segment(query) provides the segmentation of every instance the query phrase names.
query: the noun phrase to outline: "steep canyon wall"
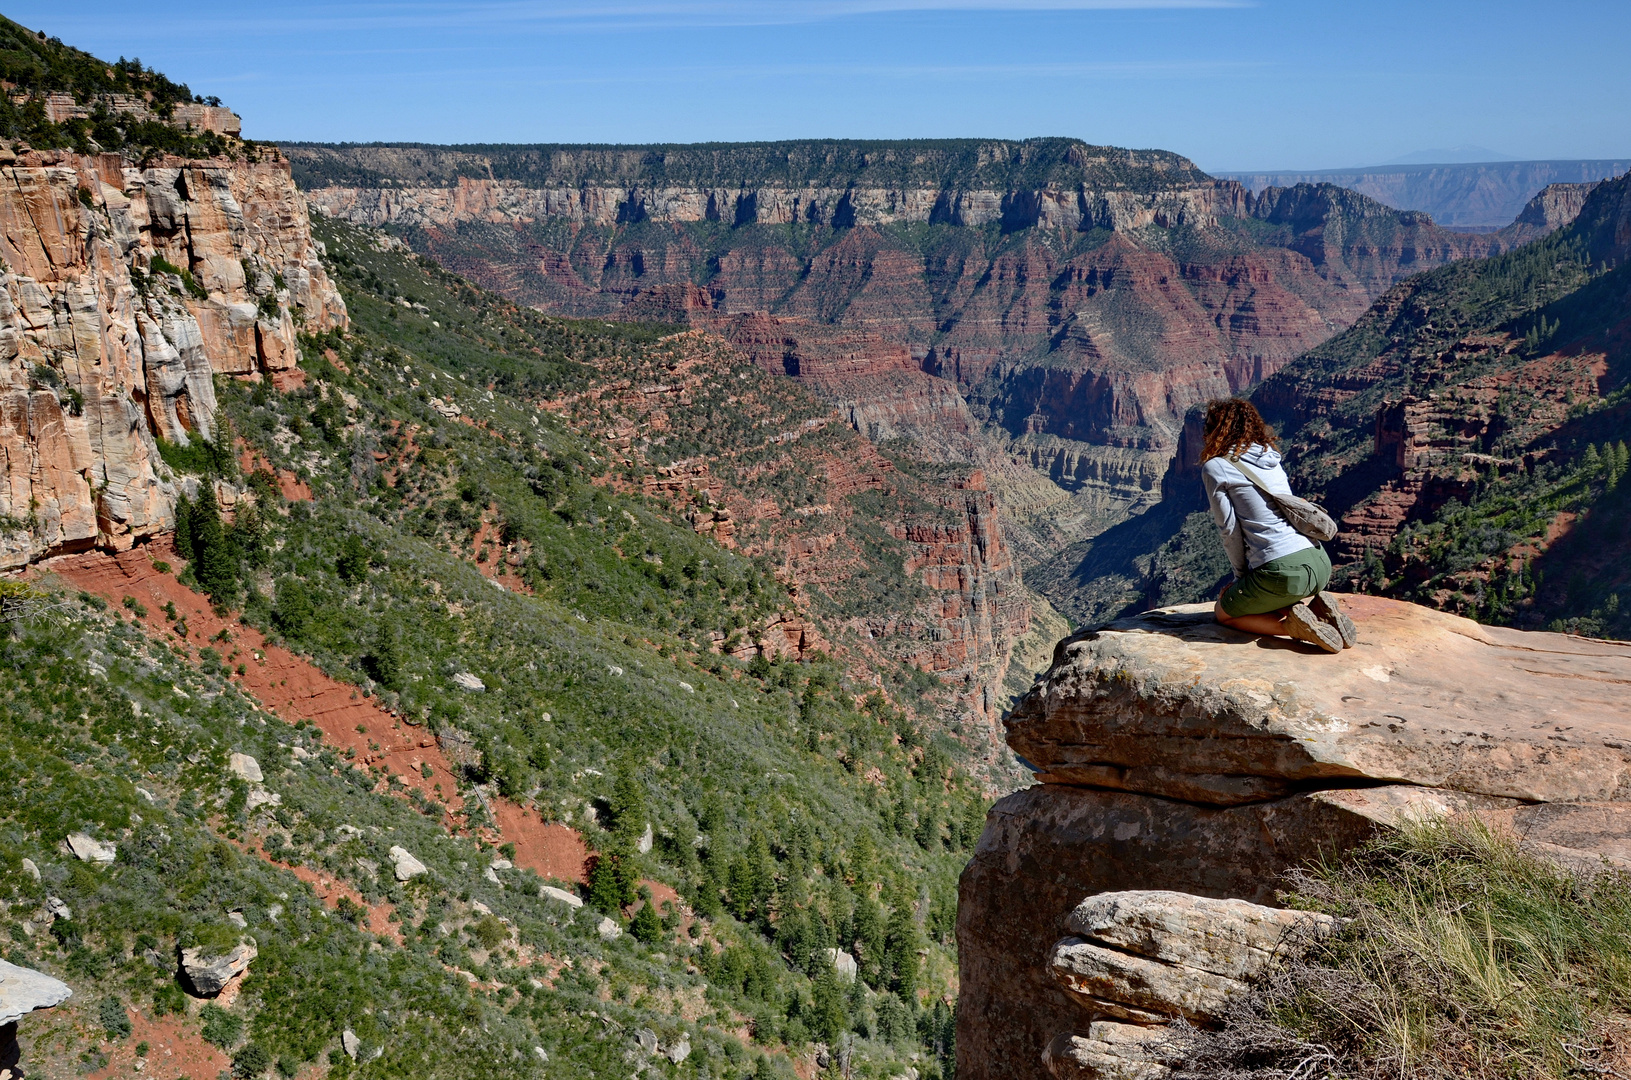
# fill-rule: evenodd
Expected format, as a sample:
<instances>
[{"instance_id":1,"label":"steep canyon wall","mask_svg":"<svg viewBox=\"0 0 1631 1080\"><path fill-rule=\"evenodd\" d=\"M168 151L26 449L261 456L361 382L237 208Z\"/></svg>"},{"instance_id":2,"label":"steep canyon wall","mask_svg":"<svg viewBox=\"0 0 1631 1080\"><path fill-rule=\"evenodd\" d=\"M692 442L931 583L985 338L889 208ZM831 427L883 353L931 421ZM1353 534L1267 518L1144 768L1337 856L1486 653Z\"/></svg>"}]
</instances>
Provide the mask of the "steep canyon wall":
<instances>
[{"instance_id":1,"label":"steep canyon wall","mask_svg":"<svg viewBox=\"0 0 1631 1080\"><path fill-rule=\"evenodd\" d=\"M99 545L122 549L173 524L174 491L157 440L185 446L194 438L216 438L214 374L277 378L297 363L296 333L346 324L345 306L320 264L304 206L286 163L274 152L256 159L160 160L138 166L120 155L0 150L0 503L0 568L20 565L43 555Z\"/></svg>"},{"instance_id":2,"label":"steep canyon wall","mask_svg":"<svg viewBox=\"0 0 1631 1080\"><path fill-rule=\"evenodd\" d=\"M1076 539L1152 504L1185 409L1200 400L1249 388L1354 320L1387 288L1414 271L1506 249L1518 233L1473 236L1326 184L1252 192L1236 181L1211 178L1177 155L1042 139L1013 142L792 143L607 149L575 147L287 147L298 178L324 213L402 231L417 249L519 301L566 315L670 318L708 326L731 325L767 363L811 381L880 438L906 437L987 467L994 491L1056 489L1048 499L1025 496L1008 508L1026 562L1057 546L1058 521ZM866 363L810 364L807 357L846 352ZM730 323L730 319L774 315L768 342L765 327Z\"/></svg>"}]
</instances>

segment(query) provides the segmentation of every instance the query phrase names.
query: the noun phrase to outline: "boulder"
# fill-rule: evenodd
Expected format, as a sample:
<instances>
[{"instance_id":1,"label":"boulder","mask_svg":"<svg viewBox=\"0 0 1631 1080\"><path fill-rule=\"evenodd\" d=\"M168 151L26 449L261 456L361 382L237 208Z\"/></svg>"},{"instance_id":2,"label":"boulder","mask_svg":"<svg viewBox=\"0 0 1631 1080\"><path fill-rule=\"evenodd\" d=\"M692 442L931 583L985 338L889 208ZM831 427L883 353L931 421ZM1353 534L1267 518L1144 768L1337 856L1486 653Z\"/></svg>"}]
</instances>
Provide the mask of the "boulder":
<instances>
[{"instance_id":1,"label":"boulder","mask_svg":"<svg viewBox=\"0 0 1631 1080\"><path fill-rule=\"evenodd\" d=\"M659 1040L655 1032L646 1028L640 1028L634 1034L642 1052L648 1056L655 1054L658 1050Z\"/></svg>"},{"instance_id":2,"label":"boulder","mask_svg":"<svg viewBox=\"0 0 1631 1080\"><path fill-rule=\"evenodd\" d=\"M403 848L399 846L393 846L387 851L393 865L393 872L396 879L400 882L405 882L417 876L427 873L428 869L423 863Z\"/></svg>"},{"instance_id":3,"label":"boulder","mask_svg":"<svg viewBox=\"0 0 1631 1080\"><path fill-rule=\"evenodd\" d=\"M259 784L264 782L264 777L260 766L256 758L246 754L235 752L230 755L229 762L229 770L242 779L252 784Z\"/></svg>"},{"instance_id":4,"label":"boulder","mask_svg":"<svg viewBox=\"0 0 1631 1080\"><path fill-rule=\"evenodd\" d=\"M1177 1016L1200 1023L1221 1015L1227 1003L1245 989L1245 984L1210 972L1133 955L1073 937L1056 944L1049 964L1053 977L1092 1015L1114 1017L1145 1024L1156 1024Z\"/></svg>"},{"instance_id":5,"label":"boulder","mask_svg":"<svg viewBox=\"0 0 1631 1080\"><path fill-rule=\"evenodd\" d=\"M66 984L43 973L0 960L0 1027L14 1024L24 1016L36 1010L53 1007L68 999L73 992Z\"/></svg>"},{"instance_id":6,"label":"boulder","mask_svg":"<svg viewBox=\"0 0 1631 1080\"><path fill-rule=\"evenodd\" d=\"M361 1040L353 1030L348 1027L341 1032L341 1043L343 1051L355 1062L361 1050Z\"/></svg>"},{"instance_id":7,"label":"boulder","mask_svg":"<svg viewBox=\"0 0 1631 1080\"><path fill-rule=\"evenodd\" d=\"M1060 1034L1049 1042L1043 1053L1043 1065L1056 1080L1159 1080L1169 1074L1169 1069L1162 1062L1161 1047L1167 1036L1163 1029L1105 1021L1090 1024L1085 1034L1069 1032Z\"/></svg>"},{"instance_id":8,"label":"boulder","mask_svg":"<svg viewBox=\"0 0 1631 1080\"><path fill-rule=\"evenodd\" d=\"M246 811L252 813L261 807L266 806L281 806L281 796L274 792L269 792L259 786L249 791L246 802Z\"/></svg>"},{"instance_id":9,"label":"boulder","mask_svg":"<svg viewBox=\"0 0 1631 1080\"><path fill-rule=\"evenodd\" d=\"M1088 898L1071 911L1065 925L1078 938L1167 964L1185 966L1234 980L1249 980L1260 976L1273 960L1336 931L1339 922L1330 916L1306 911L1273 908L1236 899L1215 899L1169 890L1140 890L1101 893Z\"/></svg>"},{"instance_id":10,"label":"boulder","mask_svg":"<svg viewBox=\"0 0 1631 1080\"><path fill-rule=\"evenodd\" d=\"M840 981L852 983L856 980L858 973L858 966L855 956L846 951L835 948L826 948L824 952L828 960L833 966Z\"/></svg>"},{"instance_id":11,"label":"boulder","mask_svg":"<svg viewBox=\"0 0 1631 1080\"><path fill-rule=\"evenodd\" d=\"M1272 909L1289 869L1353 848L1385 827L1465 813L1515 833L1532 852L1575 865L1631 867L1631 674L1631 645L1512 631L1385 599L1354 596L1341 601L1360 627L1360 644L1339 654L1315 653L1292 641L1240 634L1214 623L1209 604L1159 609L1062 640L1050 668L1005 720L1009 746L1038 772L1041 784L998 801L959 887L958 1080L1003 1080L1048 1072L1058 1078L1142 1076L1158 1063L1116 1053L1083 1025L1112 1018L1157 1025L1177 1015L1205 1023L1277 953L1333 930L1331 921Z\"/></svg>"},{"instance_id":12,"label":"boulder","mask_svg":"<svg viewBox=\"0 0 1631 1080\"><path fill-rule=\"evenodd\" d=\"M678 1065L684 1061L690 1056L692 1049L689 1039L689 1033L681 1033L678 1041L669 1046L663 1053L672 1064Z\"/></svg>"},{"instance_id":13,"label":"boulder","mask_svg":"<svg viewBox=\"0 0 1631 1080\"><path fill-rule=\"evenodd\" d=\"M603 916L599 921L596 928L599 937L607 941L615 940L622 936L623 931L617 922L608 917Z\"/></svg>"},{"instance_id":14,"label":"boulder","mask_svg":"<svg viewBox=\"0 0 1631 1080\"><path fill-rule=\"evenodd\" d=\"M185 948L180 951L181 968L184 980L191 988L194 995L200 997L212 997L220 994L230 980L242 973L259 953L253 942L243 942L224 955L212 955L199 948Z\"/></svg>"},{"instance_id":15,"label":"boulder","mask_svg":"<svg viewBox=\"0 0 1631 1080\"><path fill-rule=\"evenodd\" d=\"M459 688L472 692L481 692L486 690L485 682L471 672L459 672L452 675L452 680Z\"/></svg>"},{"instance_id":16,"label":"boulder","mask_svg":"<svg viewBox=\"0 0 1631 1080\"><path fill-rule=\"evenodd\" d=\"M71 907L55 895L46 895L44 906L45 910L52 920L58 919L71 920L72 916Z\"/></svg>"},{"instance_id":17,"label":"boulder","mask_svg":"<svg viewBox=\"0 0 1631 1080\"><path fill-rule=\"evenodd\" d=\"M1219 1020L1229 1002L1245 991L1248 982L1262 976L1277 959L1297 958L1340 926L1335 918L1315 912L1272 908L1239 900L1207 898L1170 890L1141 890L1098 893L1075 907L1065 921L1072 934L1055 944L1049 963L1053 978L1094 1018L1108 1016L1143 1023L1161 1023L1180 1016L1196 1024Z\"/></svg>"},{"instance_id":18,"label":"boulder","mask_svg":"<svg viewBox=\"0 0 1631 1080\"><path fill-rule=\"evenodd\" d=\"M1052 666L1006 720L1009 745L1049 782L1088 785L1219 805L1263 802L1314 786L1358 786L1378 782L1404 783L1535 802L1615 801L1631 798L1631 697L1622 691L1631 678L1631 645L1491 627L1415 605L1369 596L1346 596L1341 602L1360 627L1361 643L1336 655L1314 654L1297 643L1236 632L1213 622L1210 604L1159 609L1072 636L1058 644Z\"/></svg>"},{"instance_id":19,"label":"boulder","mask_svg":"<svg viewBox=\"0 0 1631 1080\"><path fill-rule=\"evenodd\" d=\"M102 865L112 864L117 858L117 848L115 844L97 840L84 833L72 833L65 840L71 853L81 861Z\"/></svg>"},{"instance_id":20,"label":"boulder","mask_svg":"<svg viewBox=\"0 0 1631 1080\"><path fill-rule=\"evenodd\" d=\"M21 867L24 873L37 882L41 880L41 875L37 865L30 858L24 857L21 861Z\"/></svg>"},{"instance_id":21,"label":"boulder","mask_svg":"<svg viewBox=\"0 0 1631 1080\"><path fill-rule=\"evenodd\" d=\"M1494 828L1505 830L1518 837L1525 850L1574 869L1590 870L1606 866L1631 872L1631 802L1621 803L1561 803L1521 805L1479 813L1479 817Z\"/></svg>"},{"instance_id":22,"label":"boulder","mask_svg":"<svg viewBox=\"0 0 1631 1080\"><path fill-rule=\"evenodd\" d=\"M553 886L544 885L539 888L539 897L552 899L565 904L573 908L581 908L584 902L581 898L572 893Z\"/></svg>"},{"instance_id":23,"label":"boulder","mask_svg":"<svg viewBox=\"0 0 1631 1080\"><path fill-rule=\"evenodd\" d=\"M533 1050L534 1055L540 1065L548 1065L550 1058L546 1050L541 1046L534 1045Z\"/></svg>"}]
</instances>

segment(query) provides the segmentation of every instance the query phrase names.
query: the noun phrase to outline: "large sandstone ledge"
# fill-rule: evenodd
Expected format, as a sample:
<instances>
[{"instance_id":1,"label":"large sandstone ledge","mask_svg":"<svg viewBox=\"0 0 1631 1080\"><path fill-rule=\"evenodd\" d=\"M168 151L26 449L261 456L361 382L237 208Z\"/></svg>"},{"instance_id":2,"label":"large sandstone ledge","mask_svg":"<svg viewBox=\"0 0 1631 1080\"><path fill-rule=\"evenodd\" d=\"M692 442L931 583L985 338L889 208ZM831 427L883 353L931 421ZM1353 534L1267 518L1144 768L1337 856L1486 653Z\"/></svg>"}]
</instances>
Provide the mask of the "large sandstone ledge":
<instances>
[{"instance_id":1,"label":"large sandstone ledge","mask_svg":"<svg viewBox=\"0 0 1631 1080\"><path fill-rule=\"evenodd\" d=\"M1157 889L1274 905L1288 869L1352 847L1402 820L1472 812L1555 857L1631 865L1631 646L1492 628L1399 602L1356 596L1343 601L1360 625L1361 645L1336 656L1237 633L1212 623L1209 606L1163 609L1065 639L1053 664L1009 719L1009 743L1039 770L1041 783L997 802L959 890L958 1080L1047 1078L1043 1051L1063 1032L1089 1036L1092 1020L1051 973L1050 955L1082 899L1106 892Z\"/></svg>"},{"instance_id":2,"label":"large sandstone ledge","mask_svg":"<svg viewBox=\"0 0 1631 1080\"><path fill-rule=\"evenodd\" d=\"M1054 665L1007 721L1009 745L1050 781L1141 792L1221 805L1263 801L1301 789L1392 781L1535 801L1619 800L1631 795L1631 645L1485 626L1415 605L1367 596L1348 596L1343 605L1361 626L1361 643L1339 655L1315 655L1298 643L1243 634L1214 623L1210 604L1161 609L1065 639L1056 649Z\"/></svg>"}]
</instances>

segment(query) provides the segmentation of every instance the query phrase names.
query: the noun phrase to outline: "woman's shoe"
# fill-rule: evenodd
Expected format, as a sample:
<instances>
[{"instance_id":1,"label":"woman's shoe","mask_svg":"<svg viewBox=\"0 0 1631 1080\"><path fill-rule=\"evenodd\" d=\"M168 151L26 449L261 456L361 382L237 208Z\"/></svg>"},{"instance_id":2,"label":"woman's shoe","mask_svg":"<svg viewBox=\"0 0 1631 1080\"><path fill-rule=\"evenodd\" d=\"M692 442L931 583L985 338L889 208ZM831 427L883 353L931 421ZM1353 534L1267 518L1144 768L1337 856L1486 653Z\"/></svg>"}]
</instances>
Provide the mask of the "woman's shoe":
<instances>
[{"instance_id":1,"label":"woman's shoe","mask_svg":"<svg viewBox=\"0 0 1631 1080\"><path fill-rule=\"evenodd\" d=\"M1316 616L1335 628L1341 637L1344 648L1351 648L1357 643L1358 637L1356 623L1340 609L1336 596L1329 592L1323 591L1305 601Z\"/></svg>"},{"instance_id":2,"label":"woman's shoe","mask_svg":"<svg viewBox=\"0 0 1631 1080\"><path fill-rule=\"evenodd\" d=\"M1285 632L1293 639L1315 645L1329 653L1340 653L1344 647L1343 637L1336 628L1316 615L1307 603L1299 602L1290 609L1284 620Z\"/></svg>"}]
</instances>

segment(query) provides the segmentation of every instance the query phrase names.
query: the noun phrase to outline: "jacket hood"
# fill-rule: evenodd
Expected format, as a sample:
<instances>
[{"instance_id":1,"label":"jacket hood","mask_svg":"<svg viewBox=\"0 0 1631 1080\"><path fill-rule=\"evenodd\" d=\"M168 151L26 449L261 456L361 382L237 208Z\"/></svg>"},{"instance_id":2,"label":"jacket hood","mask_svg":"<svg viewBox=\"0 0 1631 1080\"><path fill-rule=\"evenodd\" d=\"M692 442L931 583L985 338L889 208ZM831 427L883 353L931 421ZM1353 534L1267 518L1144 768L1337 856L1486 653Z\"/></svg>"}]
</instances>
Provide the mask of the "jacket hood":
<instances>
[{"instance_id":1,"label":"jacket hood","mask_svg":"<svg viewBox=\"0 0 1631 1080\"><path fill-rule=\"evenodd\" d=\"M1250 466L1262 470L1270 470L1281 466L1283 458L1277 450L1255 443L1238 456Z\"/></svg>"}]
</instances>

